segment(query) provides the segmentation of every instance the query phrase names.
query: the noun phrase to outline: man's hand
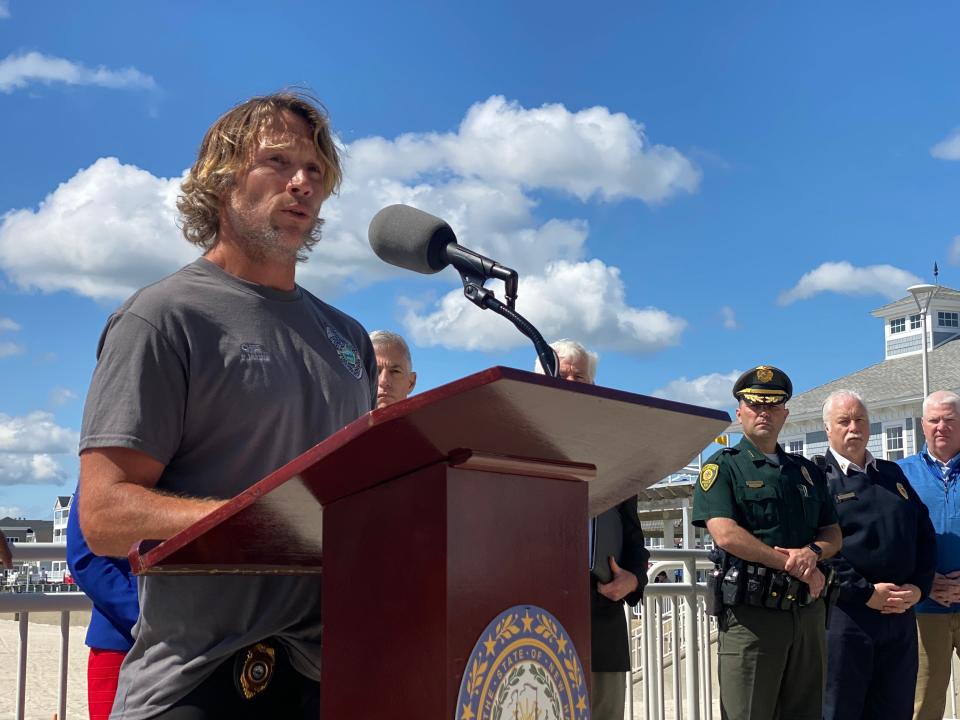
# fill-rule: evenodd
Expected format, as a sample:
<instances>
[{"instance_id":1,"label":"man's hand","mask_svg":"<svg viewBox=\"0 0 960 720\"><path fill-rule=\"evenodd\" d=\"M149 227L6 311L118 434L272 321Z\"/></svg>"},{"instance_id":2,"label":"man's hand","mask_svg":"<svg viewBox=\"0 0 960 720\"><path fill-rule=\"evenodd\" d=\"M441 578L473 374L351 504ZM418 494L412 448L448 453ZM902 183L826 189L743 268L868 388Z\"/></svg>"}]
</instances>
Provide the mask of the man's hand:
<instances>
[{"instance_id":1,"label":"man's hand","mask_svg":"<svg viewBox=\"0 0 960 720\"><path fill-rule=\"evenodd\" d=\"M609 556L608 560L613 576L609 583L598 583L597 589L600 594L609 599L616 602L620 601L629 594L634 591L639 587L639 582L637 577L631 572L620 567L613 556Z\"/></svg>"},{"instance_id":2,"label":"man's hand","mask_svg":"<svg viewBox=\"0 0 960 720\"><path fill-rule=\"evenodd\" d=\"M813 573L817 571L816 565L819 557L812 550L807 547L801 548L782 548L776 545L774 549L786 557L784 564L784 570L792 576L809 584Z\"/></svg>"},{"instance_id":3,"label":"man's hand","mask_svg":"<svg viewBox=\"0 0 960 720\"><path fill-rule=\"evenodd\" d=\"M915 586L908 583L898 587L890 592L888 601L885 603L881 612L884 614L898 614L906 611L918 602L922 596L920 590Z\"/></svg>"},{"instance_id":4,"label":"man's hand","mask_svg":"<svg viewBox=\"0 0 960 720\"><path fill-rule=\"evenodd\" d=\"M939 604L945 607L949 607L953 603L960 602L960 571L955 571L946 575L936 573L931 591L929 597Z\"/></svg>"},{"instance_id":5,"label":"man's hand","mask_svg":"<svg viewBox=\"0 0 960 720\"><path fill-rule=\"evenodd\" d=\"M5 537L2 531L0 531L0 565L7 569L12 569L13 566L12 553Z\"/></svg>"},{"instance_id":6,"label":"man's hand","mask_svg":"<svg viewBox=\"0 0 960 720\"><path fill-rule=\"evenodd\" d=\"M921 590L912 584L905 584L901 586L891 583L876 583L874 587L874 591L867 603L867 606L884 614L901 614L916 604L922 598Z\"/></svg>"},{"instance_id":7,"label":"man's hand","mask_svg":"<svg viewBox=\"0 0 960 720\"><path fill-rule=\"evenodd\" d=\"M892 598L892 593L901 589L898 585L891 583L875 583L874 590L871 596L866 603L869 608L879 611L884 612L884 608Z\"/></svg>"},{"instance_id":8,"label":"man's hand","mask_svg":"<svg viewBox=\"0 0 960 720\"><path fill-rule=\"evenodd\" d=\"M808 585L811 598L815 598L819 597L823 590L825 585L825 577L823 574L818 568L814 567L813 571L807 575L806 581Z\"/></svg>"}]
</instances>

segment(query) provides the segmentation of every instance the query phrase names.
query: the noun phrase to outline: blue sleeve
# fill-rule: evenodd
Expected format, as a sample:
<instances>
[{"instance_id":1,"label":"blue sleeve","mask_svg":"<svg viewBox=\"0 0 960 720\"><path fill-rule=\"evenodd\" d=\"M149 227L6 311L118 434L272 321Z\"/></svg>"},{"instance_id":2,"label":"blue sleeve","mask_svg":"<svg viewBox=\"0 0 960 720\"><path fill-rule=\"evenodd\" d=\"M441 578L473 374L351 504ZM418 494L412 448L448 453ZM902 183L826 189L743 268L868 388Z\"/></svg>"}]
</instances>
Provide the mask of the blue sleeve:
<instances>
[{"instance_id":1,"label":"blue sleeve","mask_svg":"<svg viewBox=\"0 0 960 720\"><path fill-rule=\"evenodd\" d=\"M936 561L936 535L930 517L928 508L921 500L904 474L904 480L912 501L916 504L918 513L918 531L916 545L916 558L913 575L909 581L920 589L923 600L928 597L935 577Z\"/></svg>"},{"instance_id":2,"label":"blue sleeve","mask_svg":"<svg viewBox=\"0 0 960 720\"><path fill-rule=\"evenodd\" d=\"M78 492L74 496L69 515L67 531L67 564L76 583L90 598L97 610L132 644L131 629L139 617L139 607L136 581L132 574L130 566L126 559L97 556L90 549L80 529L78 513L80 497Z\"/></svg>"}]
</instances>

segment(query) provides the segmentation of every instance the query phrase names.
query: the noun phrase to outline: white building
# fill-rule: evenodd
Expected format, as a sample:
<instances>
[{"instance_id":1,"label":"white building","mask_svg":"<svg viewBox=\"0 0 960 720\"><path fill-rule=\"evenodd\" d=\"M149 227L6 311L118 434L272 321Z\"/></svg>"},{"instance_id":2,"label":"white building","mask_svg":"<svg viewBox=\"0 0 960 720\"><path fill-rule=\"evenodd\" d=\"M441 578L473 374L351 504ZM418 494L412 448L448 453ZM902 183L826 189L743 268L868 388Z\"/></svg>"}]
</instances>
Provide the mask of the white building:
<instances>
[{"instance_id":1,"label":"white building","mask_svg":"<svg viewBox=\"0 0 960 720\"><path fill-rule=\"evenodd\" d=\"M790 414L779 438L785 450L811 456L824 453L828 446L822 420L822 403L831 392L841 389L855 390L864 398L870 411L871 435L868 448L875 457L895 460L917 452L924 443L919 421L923 399L921 317L913 297L907 296L873 311L872 315L883 320L883 361L792 397L789 403ZM927 325L929 391L944 390L960 391L960 298L960 292L941 286L930 304Z\"/></svg>"},{"instance_id":2,"label":"white building","mask_svg":"<svg viewBox=\"0 0 960 720\"><path fill-rule=\"evenodd\" d=\"M58 496L54 508L53 533L52 542L66 545L67 540L67 528L72 496ZM65 573L69 573L66 561L53 561L51 564L49 579L53 582L61 582Z\"/></svg>"}]
</instances>

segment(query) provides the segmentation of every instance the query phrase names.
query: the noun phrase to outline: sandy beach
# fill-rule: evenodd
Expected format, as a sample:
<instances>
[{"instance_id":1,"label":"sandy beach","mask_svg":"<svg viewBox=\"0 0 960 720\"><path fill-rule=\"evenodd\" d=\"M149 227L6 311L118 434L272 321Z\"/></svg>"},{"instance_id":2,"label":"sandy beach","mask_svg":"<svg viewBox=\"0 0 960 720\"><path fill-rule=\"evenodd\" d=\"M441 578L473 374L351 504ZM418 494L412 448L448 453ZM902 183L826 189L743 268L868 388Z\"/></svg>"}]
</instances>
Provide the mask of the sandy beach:
<instances>
[{"instance_id":1,"label":"sandy beach","mask_svg":"<svg viewBox=\"0 0 960 720\"><path fill-rule=\"evenodd\" d=\"M60 631L60 613L36 613L31 616L28 630L29 650L27 659L26 720L50 720L58 710L58 686ZM86 667L87 651L84 640L90 612L71 612L67 706L66 718L81 720L87 717L86 694ZM19 624L11 614L0 614L0 718L15 718L16 686L18 659Z\"/></svg>"}]
</instances>

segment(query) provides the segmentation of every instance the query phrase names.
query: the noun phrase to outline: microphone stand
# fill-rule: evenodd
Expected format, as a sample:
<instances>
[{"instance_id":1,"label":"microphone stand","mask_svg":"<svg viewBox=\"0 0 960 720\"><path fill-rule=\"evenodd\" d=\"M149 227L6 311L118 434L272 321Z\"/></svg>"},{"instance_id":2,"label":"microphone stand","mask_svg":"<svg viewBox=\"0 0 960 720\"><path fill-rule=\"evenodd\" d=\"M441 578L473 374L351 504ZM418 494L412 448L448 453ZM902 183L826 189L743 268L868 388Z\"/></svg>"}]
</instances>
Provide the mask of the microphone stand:
<instances>
[{"instance_id":1,"label":"microphone stand","mask_svg":"<svg viewBox=\"0 0 960 720\"><path fill-rule=\"evenodd\" d=\"M473 268L479 272L458 268L464 287L464 294L466 298L482 309L488 309L508 319L518 330L532 341L546 376L558 377L558 362L556 353L546 342L535 326L515 310L518 286L518 272L497 263L487 264L476 263ZM502 279L505 284L506 305L497 299L492 291L484 287L484 282L490 278Z\"/></svg>"}]
</instances>

